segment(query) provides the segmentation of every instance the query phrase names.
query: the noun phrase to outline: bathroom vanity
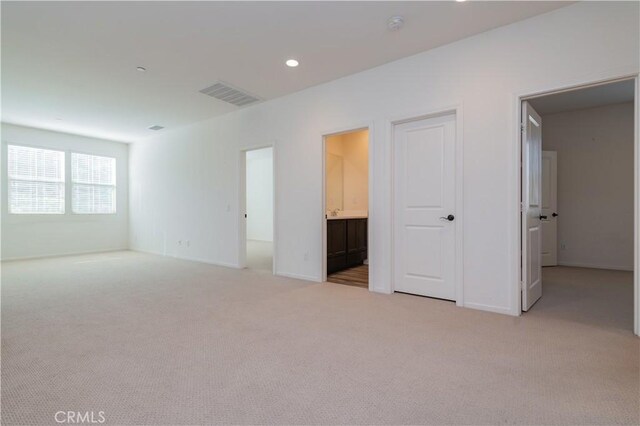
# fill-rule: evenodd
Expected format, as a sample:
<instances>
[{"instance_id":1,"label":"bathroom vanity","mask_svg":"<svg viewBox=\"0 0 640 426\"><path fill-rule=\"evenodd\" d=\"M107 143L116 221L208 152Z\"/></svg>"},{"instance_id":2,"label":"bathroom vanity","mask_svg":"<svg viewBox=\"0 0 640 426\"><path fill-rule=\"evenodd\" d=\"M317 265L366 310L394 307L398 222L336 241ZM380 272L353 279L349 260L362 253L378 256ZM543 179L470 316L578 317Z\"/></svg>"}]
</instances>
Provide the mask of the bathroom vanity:
<instances>
[{"instance_id":1,"label":"bathroom vanity","mask_svg":"<svg viewBox=\"0 0 640 426\"><path fill-rule=\"evenodd\" d=\"M357 216L327 216L327 273L329 274L363 264L367 257L367 217Z\"/></svg>"}]
</instances>

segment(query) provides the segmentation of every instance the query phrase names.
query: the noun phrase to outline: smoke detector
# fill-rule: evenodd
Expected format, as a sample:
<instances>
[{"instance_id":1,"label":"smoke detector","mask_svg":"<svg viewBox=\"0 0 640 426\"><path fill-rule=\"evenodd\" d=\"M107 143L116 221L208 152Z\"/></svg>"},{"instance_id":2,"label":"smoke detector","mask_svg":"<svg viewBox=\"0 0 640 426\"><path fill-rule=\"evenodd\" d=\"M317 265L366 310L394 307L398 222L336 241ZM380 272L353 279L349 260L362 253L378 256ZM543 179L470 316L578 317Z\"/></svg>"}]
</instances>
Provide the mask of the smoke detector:
<instances>
[{"instance_id":1,"label":"smoke detector","mask_svg":"<svg viewBox=\"0 0 640 426\"><path fill-rule=\"evenodd\" d=\"M393 16L387 20L387 26L388 30L392 31L396 31L399 30L403 27L404 23L404 17L400 16Z\"/></svg>"}]
</instances>

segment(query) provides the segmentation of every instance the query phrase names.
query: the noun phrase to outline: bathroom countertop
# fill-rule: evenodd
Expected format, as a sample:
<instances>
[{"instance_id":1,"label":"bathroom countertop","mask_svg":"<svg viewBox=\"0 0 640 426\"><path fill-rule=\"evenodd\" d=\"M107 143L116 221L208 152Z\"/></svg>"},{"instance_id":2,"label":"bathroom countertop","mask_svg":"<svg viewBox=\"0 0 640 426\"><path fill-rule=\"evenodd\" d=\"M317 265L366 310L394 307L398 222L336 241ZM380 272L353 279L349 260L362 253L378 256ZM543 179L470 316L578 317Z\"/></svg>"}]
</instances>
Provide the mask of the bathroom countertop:
<instances>
[{"instance_id":1,"label":"bathroom countertop","mask_svg":"<svg viewBox=\"0 0 640 426\"><path fill-rule=\"evenodd\" d=\"M327 215L327 220L349 219L363 219L368 218L368 215L351 215L335 216L331 216Z\"/></svg>"}]
</instances>

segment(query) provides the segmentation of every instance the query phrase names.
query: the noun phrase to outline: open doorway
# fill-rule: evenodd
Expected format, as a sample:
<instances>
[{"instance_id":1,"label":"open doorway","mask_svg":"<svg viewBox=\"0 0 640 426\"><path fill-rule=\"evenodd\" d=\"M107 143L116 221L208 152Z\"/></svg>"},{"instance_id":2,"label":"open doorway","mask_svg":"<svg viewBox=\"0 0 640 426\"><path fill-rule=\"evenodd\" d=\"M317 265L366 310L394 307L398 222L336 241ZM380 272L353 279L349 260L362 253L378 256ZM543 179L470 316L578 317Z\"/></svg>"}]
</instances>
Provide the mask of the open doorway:
<instances>
[{"instance_id":1,"label":"open doorway","mask_svg":"<svg viewBox=\"0 0 640 426\"><path fill-rule=\"evenodd\" d=\"M245 192L244 197L245 211L244 215L245 221L245 266L250 269L273 272L274 258L274 166L273 147L262 148L244 151L244 172Z\"/></svg>"},{"instance_id":2,"label":"open doorway","mask_svg":"<svg viewBox=\"0 0 640 426\"><path fill-rule=\"evenodd\" d=\"M533 97L523 101L522 110L522 265L522 310L534 315L547 315L588 324L631 330L634 326L635 193L635 131L636 125L635 78Z\"/></svg>"},{"instance_id":3,"label":"open doorway","mask_svg":"<svg viewBox=\"0 0 640 426\"><path fill-rule=\"evenodd\" d=\"M369 170L369 129L360 129L326 136L324 140L324 177L324 212L326 236L326 281L333 283L369 288L368 241Z\"/></svg>"}]
</instances>

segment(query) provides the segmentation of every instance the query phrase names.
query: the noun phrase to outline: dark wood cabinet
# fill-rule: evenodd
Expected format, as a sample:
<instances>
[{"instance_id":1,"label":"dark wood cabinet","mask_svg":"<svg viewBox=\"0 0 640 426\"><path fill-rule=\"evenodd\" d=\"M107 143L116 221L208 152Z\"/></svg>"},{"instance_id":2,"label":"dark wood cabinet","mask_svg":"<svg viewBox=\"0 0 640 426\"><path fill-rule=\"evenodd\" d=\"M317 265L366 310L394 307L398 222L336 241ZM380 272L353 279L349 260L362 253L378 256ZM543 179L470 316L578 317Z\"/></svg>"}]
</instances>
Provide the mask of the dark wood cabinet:
<instances>
[{"instance_id":1,"label":"dark wood cabinet","mask_svg":"<svg viewBox=\"0 0 640 426\"><path fill-rule=\"evenodd\" d=\"M346 236L347 234L347 220L327 220L327 271L330 273L343 269L346 262L347 244Z\"/></svg>"},{"instance_id":2,"label":"dark wood cabinet","mask_svg":"<svg viewBox=\"0 0 640 426\"><path fill-rule=\"evenodd\" d=\"M367 218L359 218L357 219L335 219L327 220L327 272L328 274L362 264L367 258Z\"/></svg>"}]
</instances>

